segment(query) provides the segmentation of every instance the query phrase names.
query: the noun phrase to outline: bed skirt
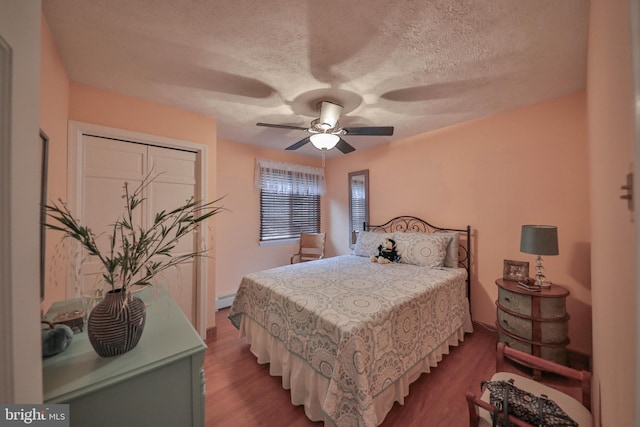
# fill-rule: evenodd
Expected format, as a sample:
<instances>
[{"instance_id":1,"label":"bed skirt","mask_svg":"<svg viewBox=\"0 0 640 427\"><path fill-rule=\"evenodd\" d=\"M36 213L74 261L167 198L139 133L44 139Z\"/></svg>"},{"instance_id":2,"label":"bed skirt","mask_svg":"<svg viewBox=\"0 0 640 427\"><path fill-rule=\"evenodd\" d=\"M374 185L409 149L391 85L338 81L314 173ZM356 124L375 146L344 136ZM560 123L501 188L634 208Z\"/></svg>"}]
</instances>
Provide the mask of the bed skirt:
<instances>
[{"instance_id":1,"label":"bed skirt","mask_svg":"<svg viewBox=\"0 0 640 427\"><path fill-rule=\"evenodd\" d=\"M319 374L308 365L305 361L295 354L288 352L281 341L276 339L257 323L243 315L240 326L240 335L248 340L250 350L257 358L258 364L270 363L269 375L282 377L282 384L284 388L290 390L292 404L304 406L306 416L313 421L324 421L325 426L335 426L339 424L323 411L323 403L331 380ZM465 332L469 333L474 331L468 314L465 324L444 342L419 363L374 398L374 404L377 421L377 425L381 424L388 413L392 408L395 401L404 404L404 399L409 393L409 386L420 377L421 373L427 373L441 361L444 354L449 354L449 347L458 345L464 338Z\"/></svg>"}]
</instances>

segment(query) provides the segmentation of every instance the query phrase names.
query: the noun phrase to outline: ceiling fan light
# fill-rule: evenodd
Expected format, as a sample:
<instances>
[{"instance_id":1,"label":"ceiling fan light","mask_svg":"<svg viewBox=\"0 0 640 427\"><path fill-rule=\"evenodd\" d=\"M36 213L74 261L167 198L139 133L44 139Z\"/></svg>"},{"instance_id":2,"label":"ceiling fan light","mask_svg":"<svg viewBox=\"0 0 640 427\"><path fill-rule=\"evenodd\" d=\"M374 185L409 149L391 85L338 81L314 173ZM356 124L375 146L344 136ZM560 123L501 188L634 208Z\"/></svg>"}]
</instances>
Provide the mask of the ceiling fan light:
<instances>
[{"instance_id":1,"label":"ceiling fan light","mask_svg":"<svg viewBox=\"0 0 640 427\"><path fill-rule=\"evenodd\" d=\"M340 139L339 135L323 133L317 133L319 134L314 134L310 136L310 140L313 145L319 149L326 149L328 150L333 148L336 146Z\"/></svg>"}]
</instances>

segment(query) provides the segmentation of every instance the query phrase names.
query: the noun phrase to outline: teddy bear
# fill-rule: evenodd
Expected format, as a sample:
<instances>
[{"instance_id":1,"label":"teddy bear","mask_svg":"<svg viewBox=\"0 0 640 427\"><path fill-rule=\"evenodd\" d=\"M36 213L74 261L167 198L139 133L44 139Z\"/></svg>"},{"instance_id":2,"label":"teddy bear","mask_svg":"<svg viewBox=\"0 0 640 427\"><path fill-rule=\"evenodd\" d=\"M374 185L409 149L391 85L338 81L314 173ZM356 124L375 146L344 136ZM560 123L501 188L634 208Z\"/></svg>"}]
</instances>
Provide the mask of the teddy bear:
<instances>
[{"instance_id":1,"label":"teddy bear","mask_svg":"<svg viewBox=\"0 0 640 427\"><path fill-rule=\"evenodd\" d=\"M371 256L371 262L377 262L383 264L395 262L398 262L400 258L400 254L397 250L396 243L393 239L389 238L385 238L382 244L378 246L378 255Z\"/></svg>"}]
</instances>

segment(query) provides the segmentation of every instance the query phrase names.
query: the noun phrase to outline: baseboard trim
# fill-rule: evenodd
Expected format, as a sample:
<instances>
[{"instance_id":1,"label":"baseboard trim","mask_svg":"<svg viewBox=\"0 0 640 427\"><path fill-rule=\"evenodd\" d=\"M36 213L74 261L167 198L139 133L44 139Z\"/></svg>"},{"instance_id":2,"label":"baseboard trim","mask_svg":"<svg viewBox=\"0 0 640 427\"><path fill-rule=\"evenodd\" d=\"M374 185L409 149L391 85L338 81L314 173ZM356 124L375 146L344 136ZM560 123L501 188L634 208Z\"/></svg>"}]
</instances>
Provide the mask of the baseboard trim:
<instances>
[{"instance_id":1,"label":"baseboard trim","mask_svg":"<svg viewBox=\"0 0 640 427\"><path fill-rule=\"evenodd\" d=\"M218 310L229 307L232 305L234 299L236 294L231 294L229 295L223 296L216 298L216 310Z\"/></svg>"},{"instance_id":2,"label":"baseboard trim","mask_svg":"<svg viewBox=\"0 0 640 427\"><path fill-rule=\"evenodd\" d=\"M497 337L497 327L496 329L495 325L487 324L473 320L472 323L474 326L475 327L480 327L485 329L491 332L496 334Z\"/></svg>"},{"instance_id":3,"label":"baseboard trim","mask_svg":"<svg viewBox=\"0 0 640 427\"><path fill-rule=\"evenodd\" d=\"M206 333L205 342L208 343L215 340L217 336L217 328L216 326L212 326L214 327L207 328Z\"/></svg>"}]
</instances>

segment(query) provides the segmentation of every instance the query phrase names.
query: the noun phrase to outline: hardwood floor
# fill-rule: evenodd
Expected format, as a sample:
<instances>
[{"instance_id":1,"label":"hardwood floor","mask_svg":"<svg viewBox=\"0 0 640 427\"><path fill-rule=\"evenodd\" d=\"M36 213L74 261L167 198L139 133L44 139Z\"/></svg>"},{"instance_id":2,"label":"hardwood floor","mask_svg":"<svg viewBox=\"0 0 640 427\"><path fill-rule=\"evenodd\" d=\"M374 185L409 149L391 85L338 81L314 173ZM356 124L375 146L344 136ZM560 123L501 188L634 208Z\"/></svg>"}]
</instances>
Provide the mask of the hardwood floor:
<instances>
[{"instance_id":1,"label":"hardwood floor","mask_svg":"<svg viewBox=\"0 0 640 427\"><path fill-rule=\"evenodd\" d=\"M281 377L270 377L268 365L259 365L244 339L239 338L239 333L227 319L228 308L216 313L216 334L208 343L205 360L206 392L206 427L223 426L246 427L322 427L322 422L312 422L306 417L302 406L295 406L291 404L289 391L282 388ZM410 386L410 392L402 406L396 403L383 422L382 427L409 426L432 427L463 427L468 425L468 415L465 397L466 390L479 394L481 381L490 378L495 371L495 348L497 340L494 332L486 329L480 325L474 325L475 333L465 335L465 340L457 347L450 348L450 353L428 374L424 374Z\"/></svg>"}]
</instances>

